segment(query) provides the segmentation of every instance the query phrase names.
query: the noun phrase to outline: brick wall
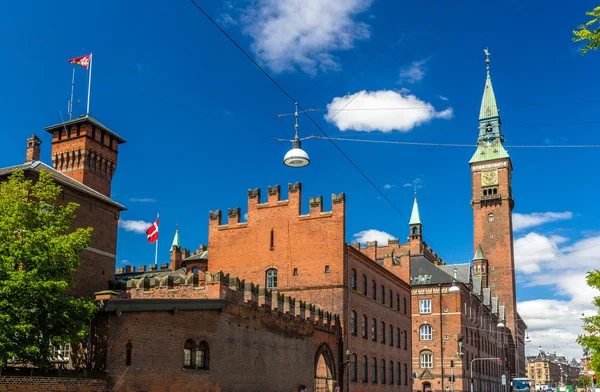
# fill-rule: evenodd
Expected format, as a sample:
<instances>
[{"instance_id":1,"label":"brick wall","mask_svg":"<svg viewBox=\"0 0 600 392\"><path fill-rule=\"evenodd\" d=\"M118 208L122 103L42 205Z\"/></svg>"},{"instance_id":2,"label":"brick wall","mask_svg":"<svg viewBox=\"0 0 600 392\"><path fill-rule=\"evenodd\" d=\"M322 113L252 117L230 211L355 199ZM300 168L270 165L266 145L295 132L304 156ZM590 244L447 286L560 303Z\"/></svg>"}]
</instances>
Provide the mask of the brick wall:
<instances>
[{"instance_id":1,"label":"brick wall","mask_svg":"<svg viewBox=\"0 0 600 392\"><path fill-rule=\"evenodd\" d=\"M238 209L229 209L227 225L222 223L220 210L211 214L209 225L209 270L214 271L222 270L246 280L264 286L266 282L266 272L270 269L277 269L277 291L288 292L294 296L335 312L339 310L339 304L335 304L334 293L344 282L345 216L345 199L343 194L332 197L332 212L323 212L322 198L311 198L310 214L301 215L302 185L298 183L288 185L288 200L282 200L279 186L269 188L267 201L262 202L260 189L249 191L248 204L248 222L239 222L240 214Z\"/></svg>"},{"instance_id":2,"label":"brick wall","mask_svg":"<svg viewBox=\"0 0 600 392\"><path fill-rule=\"evenodd\" d=\"M107 381L99 379L77 378L59 377L44 377L0 376L0 392L105 392L107 389Z\"/></svg>"},{"instance_id":3,"label":"brick wall","mask_svg":"<svg viewBox=\"0 0 600 392\"><path fill-rule=\"evenodd\" d=\"M315 353L322 343L327 343L333 353L337 355L339 338L327 331L321 330L311 323L246 306L230 304L222 311L182 311L175 314L168 312L147 312L123 313L120 317L110 316L107 364L107 372L113 391L167 391L172 392L197 390L208 391L297 391L300 384L312 387L314 380ZM187 339L192 339L196 342L205 341L209 344L209 370L183 369L183 347ZM131 366L125 366L125 348L128 342L132 344L132 355Z\"/></svg>"}]
</instances>

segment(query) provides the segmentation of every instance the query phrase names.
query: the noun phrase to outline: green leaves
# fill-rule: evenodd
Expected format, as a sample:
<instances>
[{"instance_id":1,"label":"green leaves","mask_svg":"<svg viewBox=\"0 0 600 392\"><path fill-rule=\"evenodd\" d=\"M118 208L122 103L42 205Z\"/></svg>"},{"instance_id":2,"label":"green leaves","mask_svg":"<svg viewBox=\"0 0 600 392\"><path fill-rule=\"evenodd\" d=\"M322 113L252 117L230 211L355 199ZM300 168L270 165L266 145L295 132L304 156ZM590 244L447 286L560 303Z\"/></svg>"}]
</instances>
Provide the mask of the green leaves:
<instances>
[{"instance_id":1,"label":"green leaves","mask_svg":"<svg viewBox=\"0 0 600 392\"><path fill-rule=\"evenodd\" d=\"M583 335L578 336L577 341L581 346L590 351L591 357L591 368L596 371L600 371L600 315L596 314L596 315L585 318L583 328L586 333ZM596 270L587 273L587 282L589 286L600 290L600 270ZM593 301L594 305L600 307L600 297L595 297Z\"/></svg>"},{"instance_id":2,"label":"green leaves","mask_svg":"<svg viewBox=\"0 0 600 392\"><path fill-rule=\"evenodd\" d=\"M49 174L42 171L35 182L26 178L23 172L18 171L11 175L7 181L0 184L0 365L4 365L9 359L19 362L26 362L42 367L50 367L53 347L84 338L96 308L91 299L71 297L65 293L71 285L71 276L81 264L80 253L90 242L92 228L71 230L71 226L78 204L59 201L61 187L53 182Z\"/></svg>"},{"instance_id":3,"label":"green leaves","mask_svg":"<svg viewBox=\"0 0 600 392\"><path fill-rule=\"evenodd\" d=\"M588 50L592 49L597 50L598 46L600 46L600 26L593 30L590 30L589 27L599 22L600 16L600 5L592 11L586 12L586 15L594 17L592 19L583 25L578 26L579 30L575 30L572 32L574 36L573 41L576 42L585 41L589 41L586 45L582 51L582 55L586 54Z\"/></svg>"}]
</instances>

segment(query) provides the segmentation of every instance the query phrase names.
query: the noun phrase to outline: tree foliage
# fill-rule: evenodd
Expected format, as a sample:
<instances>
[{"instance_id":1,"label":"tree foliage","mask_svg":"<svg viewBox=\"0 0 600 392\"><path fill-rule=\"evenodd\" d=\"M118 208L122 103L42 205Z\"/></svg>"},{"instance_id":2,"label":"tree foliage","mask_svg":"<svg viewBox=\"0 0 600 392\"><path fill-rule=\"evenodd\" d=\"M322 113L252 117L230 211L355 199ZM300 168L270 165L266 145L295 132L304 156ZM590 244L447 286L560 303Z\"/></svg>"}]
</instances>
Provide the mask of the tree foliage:
<instances>
[{"instance_id":1,"label":"tree foliage","mask_svg":"<svg viewBox=\"0 0 600 392\"><path fill-rule=\"evenodd\" d=\"M44 368L52 364L53 348L63 344L78 341L86 337L87 329L95 311L93 300L86 298L75 298L65 293L71 284L71 275L81 265L80 252L89 245L92 228L71 230L77 203L58 203L61 187L53 182L49 174L42 171L37 181L26 180L23 172L17 171L10 176L7 181L0 183L0 366L4 366L8 360L32 364Z\"/></svg>"},{"instance_id":2,"label":"tree foliage","mask_svg":"<svg viewBox=\"0 0 600 392\"><path fill-rule=\"evenodd\" d=\"M587 13L585 14L592 17L592 19L583 25L578 26L578 30L573 31L574 39L573 37L573 42L588 41L588 42L582 51L582 54L586 54L588 50L592 49L596 50L600 44L600 5L592 11L585 12ZM598 24L594 30L593 26L597 24Z\"/></svg>"},{"instance_id":3,"label":"tree foliage","mask_svg":"<svg viewBox=\"0 0 600 392\"><path fill-rule=\"evenodd\" d=\"M587 387L592 385L592 378L586 375L582 375L578 378L577 382L577 386L583 388Z\"/></svg>"},{"instance_id":4,"label":"tree foliage","mask_svg":"<svg viewBox=\"0 0 600 392\"><path fill-rule=\"evenodd\" d=\"M600 315L597 314L592 316L584 318L584 324L583 328L586 333L587 334L581 335L577 338L577 342L583 347L588 350L591 356L591 360L590 367L597 372L600 371ZM600 289L600 270L595 270L587 273L587 284L591 287L598 289ZM595 306L600 307L600 297L595 297L593 303Z\"/></svg>"}]
</instances>

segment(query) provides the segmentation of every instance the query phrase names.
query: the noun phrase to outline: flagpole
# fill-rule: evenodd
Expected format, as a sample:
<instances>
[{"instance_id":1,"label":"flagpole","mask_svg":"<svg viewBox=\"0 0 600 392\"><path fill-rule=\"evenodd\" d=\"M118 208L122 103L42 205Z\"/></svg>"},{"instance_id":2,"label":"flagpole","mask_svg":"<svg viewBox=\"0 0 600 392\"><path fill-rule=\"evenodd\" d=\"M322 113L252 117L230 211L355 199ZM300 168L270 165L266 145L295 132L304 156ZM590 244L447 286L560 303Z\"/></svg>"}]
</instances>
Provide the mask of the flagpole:
<instances>
[{"instance_id":1,"label":"flagpole","mask_svg":"<svg viewBox=\"0 0 600 392\"><path fill-rule=\"evenodd\" d=\"M89 72L88 88L87 105L87 113L89 116L90 102L91 85L92 69L93 57L92 53L90 53Z\"/></svg>"},{"instance_id":2,"label":"flagpole","mask_svg":"<svg viewBox=\"0 0 600 392\"><path fill-rule=\"evenodd\" d=\"M71 95L69 105L69 118L71 121L72 117L73 102L74 96L74 79L75 69L73 66L72 75L72 84Z\"/></svg>"},{"instance_id":3,"label":"flagpole","mask_svg":"<svg viewBox=\"0 0 600 392\"><path fill-rule=\"evenodd\" d=\"M159 233L157 232L156 248L155 251L155 266L157 265L158 251L158 245L159 237ZM159 219L159 215L157 212L157 220ZM158 228L157 226L157 230L158 232Z\"/></svg>"}]
</instances>

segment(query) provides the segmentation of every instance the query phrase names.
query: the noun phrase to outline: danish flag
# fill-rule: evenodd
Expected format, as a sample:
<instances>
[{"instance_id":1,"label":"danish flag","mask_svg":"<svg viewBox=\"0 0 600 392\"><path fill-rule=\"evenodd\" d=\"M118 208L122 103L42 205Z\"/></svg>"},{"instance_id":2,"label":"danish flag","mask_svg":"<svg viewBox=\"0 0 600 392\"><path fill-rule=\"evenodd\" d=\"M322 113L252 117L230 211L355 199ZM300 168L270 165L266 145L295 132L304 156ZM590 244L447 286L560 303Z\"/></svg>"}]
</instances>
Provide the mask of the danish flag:
<instances>
[{"instance_id":1,"label":"danish flag","mask_svg":"<svg viewBox=\"0 0 600 392\"><path fill-rule=\"evenodd\" d=\"M159 222L159 218L157 217L156 221L146 230L147 237L148 239L151 244L157 241L158 239L158 235L159 231L158 226Z\"/></svg>"},{"instance_id":2,"label":"danish flag","mask_svg":"<svg viewBox=\"0 0 600 392\"><path fill-rule=\"evenodd\" d=\"M70 63L77 64L82 66L87 69L89 65L91 58L91 53L90 55L86 55L82 56L72 59L68 60L69 62Z\"/></svg>"}]
</instances>

